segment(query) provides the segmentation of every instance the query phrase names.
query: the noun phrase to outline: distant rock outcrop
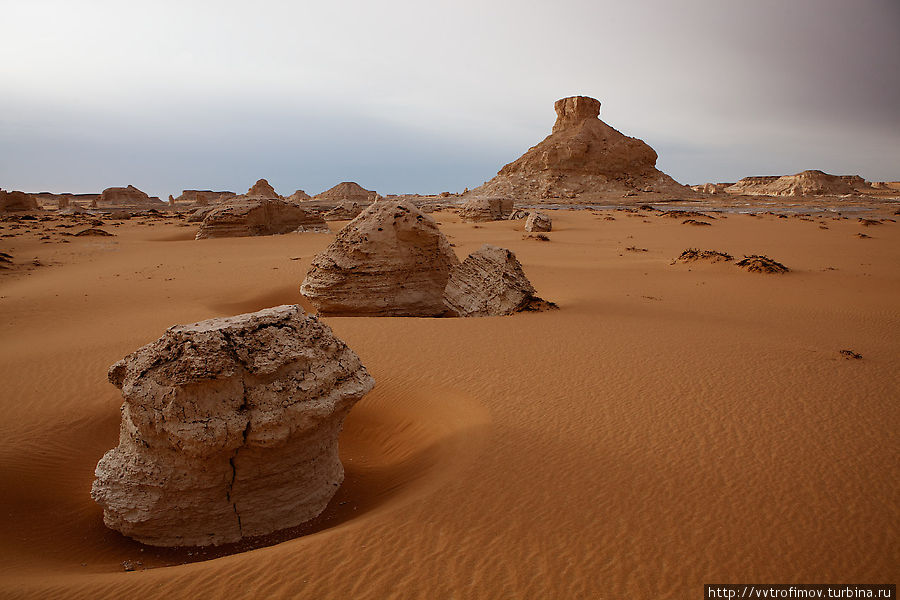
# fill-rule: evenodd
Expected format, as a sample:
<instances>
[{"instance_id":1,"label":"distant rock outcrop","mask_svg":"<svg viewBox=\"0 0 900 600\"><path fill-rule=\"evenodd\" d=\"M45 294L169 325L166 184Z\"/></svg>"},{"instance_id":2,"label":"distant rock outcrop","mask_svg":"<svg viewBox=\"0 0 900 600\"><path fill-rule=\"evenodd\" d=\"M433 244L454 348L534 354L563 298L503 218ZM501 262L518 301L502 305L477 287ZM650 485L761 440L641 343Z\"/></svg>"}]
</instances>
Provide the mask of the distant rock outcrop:
<instances>
[{"instance_id":1,"label":"distant rock outcrop","mask_svg":"<svg viewBox=\"0 0 900 600\"><path fill-rule=\"evenodd\" d=\"M499 197L484 197L476 196L467 200L460 209L458 214L461 220L468 222L482 222L502 220L508 219L513 212L514 208L514 202L511 198Z\"/></svg>"},{"instance_id":2,"label":"distant rock outcrop","mask_svg":"<svg viewBox=\"0 0 900 600\"><path fill-rule=\"evenodd\" d=\"M236 193L229 191L195 190L183 190L180 196L175 198L175 202L181 204L189 203L199 207L218 203L236 196Z\"/></svg>"},{"instance_id":3,"label":"distant rock outcrop","mask_svg":"<svg viewBox=\"0 0 900 600\"><path fill-rule=\"evenodd\" d=\"M136 209L159 208L163 207L165 203L161 201L158 197L151 197L144 192L129 184L127 187L113 187L105 189L97 200L95 205L91 205L97 208L131 208Z\"/></svg>"},{"instance_id":4,"label":"distant rock outcrop","mask_svg":"<svg viewBox=\"0 0 900 600\"><path fill-rule=\"evenodd\" d=\"M556 198L571 199L647 191L684 194L689 189L655 168L657 153L641 140L625 136L599 119L600 101L588 97L576 96L560 99L555 104L557 119L550 135L515 161L504 166L493 179L468 193L476 195L510 196L519 199L545 199Z\"/></svg>"},{"instance_id":5,"label":"distant rock outcrop","mask_svg":"<svg viewBox=\"0 0 900 600\"><path fill-rule=\"evenodd\" d=\"M282 198L275 191L273 187L270 185L266 179L259 179L248 191L244 196L248 198Z\"/></svg>"},{"instance_id":6,"label":"distant rock outcrop","mask_svg":"<svg viewBox=\"0 0 900 600\"><path fill-rule=\"evenodd\" d=\"M541 310L556 306L537 297L534 288L525 275L520 263L512 251L487 244L477 251L472 253L460 264L453 268L444 293L444 302L450 313L458 317L499 316L527 310Z\"/></svg>"},{"instance_id":7,"label":"distant rock outcrop","mask_svg":"<svg viewBox=\"0 0 900 600\"><path fill-rule=\"evenodd\" d=\"M346 414L375 384L355 353L333 334L330 328L295 306L281 306L247 314L170 327L160 339L135 351L109 368L109 379L124 395L118 447L107 452L97 465L91 495L103 508L105 525L144 543L157 546L194 546L217 545L298 525L319 515L343 481L343 470L338 454L338 437Z\"/></svg>"},{"instance_id":8,"label":"distant rock outcrop","mask_svg":"<svg viewBox=\"0 0 900 600\"><path fill-rule=\"evenodd\" d=\"M280 199L272 198L258 198L236 197L212 208L203 218L201 227L196 235L196 239L274 235L295 232L330 232L327 224L318 214L304 209Z\"/></svg>"},{"instance_id":9,"label":"distant rock outcrop","mask_svg":"<svg viewBox=\"0 0 900 600\"><path fill-rule=\"evenodd\" d=\"M30 195L20 191L8 191L0 190L0 212L15 212L40 210L37 201Z\"/></svg>"},{"instance_id":10,"label":"distant rock outcrop","mask_svg":"<svg viewBox=\"0 0 900 600\"><path fill-rule=\"evenodd\" d=\"M807 170L794 175L745 177L724 190L728 193L733 194L774 196L811 196L856 194L871 191L872 187L868 182L858 175L851 175L841 176L828 174L818 170Z\"/></svg>"},{"instance_id":11,"label":"distant rock outcrop","mask_svg":"<svg viewBox=\"0 0 900 600\"><path fill-rule=\"evenodd\" d=\"M285 199L290 202L304 202L310 200L311 196L303 190L299 189L293 193Z\"/></svg>"},{"instance_id":12,"label":"distant rock outcrop","mask_svg":"<svg viewBox=\"0 0 900 600\"><path fill-rule=\"evenodd\" d=\"M345 201L340 203L334 208L326 212L322 216L325 221L343 220L351 220L355 218L365 209L366 205L357 202Z\"/></svg>"},{"instance_id":13,"label":"distant rock outcrop","mask_svg":"<svg viewBox=\"0 0 900 600\"><path fill-rule=\"evenodd\" d=\"M238 196L220 203L204 214L200 208L188 220L194 220L202 214L202 226L196 235L196 239L274 235L295 232L330 232L327 224L317 213L281 199L265 179L259 179L249 190L246 196Z\"/></svg>"},{"instance_id":14,"label":"distant rock outcrop","mask_svg":"<svg viewBox=\"0 0 900 600\"><path fill-rule=\"evenodd\" d=\"M539 212L532 212L528 215L524 228L526 232L548 232L552 230L552 220L547 214Z\"/></svg>"},{"instance_id":15,"label":"distant rock outcrop","mask_svg":"<svg viewBox=\"0 0 900 600\"><path fill-rule=\"evenodd\" d=\"M339 232L330 246L316 256L300 288L301 293L311 301L322 315L370 316L438 316L444 312L443 293L452 268L459 262L450 245L433 220L408 202L383 200L372 204Z\"/></svg>"},{"instance_id":16,"label":"distant rock outcrop","mask_svg":"<svg viewBox=\"0 0 900 600\"><path fill-rule=\"evenodd\" d=\"M707 183L703 184L690 186L693 191L704 194L715 195L724 193L725 189L735 184L717 183Z\"/></svg>"},{"instance_id":17,"label":"distant rock outcrop","mask_svg":"<svg viewBox=\"0 0 900 600\"><path fill-rule=\"evenodd\" d=\"M343 182L315 196L314 200L324 200L336 202L347 201L355 201L360 203L367 204L376 200L378 196L376 192L367 190L354 182Z\"/></svg>"}]
</instances>

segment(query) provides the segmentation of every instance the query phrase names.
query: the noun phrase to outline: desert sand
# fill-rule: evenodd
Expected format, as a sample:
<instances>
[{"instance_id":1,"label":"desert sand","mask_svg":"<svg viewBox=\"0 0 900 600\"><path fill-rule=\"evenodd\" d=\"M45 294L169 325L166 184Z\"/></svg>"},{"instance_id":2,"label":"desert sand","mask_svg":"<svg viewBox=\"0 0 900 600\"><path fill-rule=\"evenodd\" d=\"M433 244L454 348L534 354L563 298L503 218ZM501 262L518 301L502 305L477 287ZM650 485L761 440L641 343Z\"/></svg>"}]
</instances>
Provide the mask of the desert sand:
<instances>
[{"instance_id":1,"label":"desert sand","mask_svg":"<svg viewBox=\"0 0 900 600\"><path fill-rule=\"evenodd\" d=\"M557 303L560 310L473 319L328 317L322 319L357 354L378 384L348 415L339 443L346 479L323 514L310 525L226 547L169 549L146 547L106 528L90 492L97 460L118 441L121 395L105 378L108 367L174 325L298 302L313 310L297 291L315 255L329 246L332 234L298 234L194 241L199 224L157 217L96 225L114 236L61 236L87 228L89 220L0 222L0 250L12 257L0 267L0 521L0 597L131 598L699 598L704 582L895 582L900 574L897 432L900 420L900 224L890 219L873 226L856 219L899 218L884 207L863 214L791 216L714 213L709 226L690 227L647 210L553 210L548 241L524 236L524 220L464 223L452 212L432 213L460 260L486 243L513 250L540 295ZM766 255L790 268L786 274L754 273L734 266L744 255ZM736 261L674 261L688 248L728 252ZM328 223L334 233L347 222Z\"/></svg>"}]
</instances>

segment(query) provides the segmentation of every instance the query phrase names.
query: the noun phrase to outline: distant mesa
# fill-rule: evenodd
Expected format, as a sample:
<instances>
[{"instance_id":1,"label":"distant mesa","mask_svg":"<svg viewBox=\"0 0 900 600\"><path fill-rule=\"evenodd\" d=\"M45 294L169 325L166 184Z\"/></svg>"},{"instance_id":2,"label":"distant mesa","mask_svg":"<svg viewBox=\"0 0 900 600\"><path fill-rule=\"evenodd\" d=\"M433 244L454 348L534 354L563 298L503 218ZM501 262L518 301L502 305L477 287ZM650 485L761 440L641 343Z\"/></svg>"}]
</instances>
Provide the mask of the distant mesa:
<instances>
[{"instance_id":1,"label":"distant mesa","mask_svg":"<svg viewBox=\"0 0 900 600\"><path fill-rule=\"evenodd\" d=\"M588 199L592 197L615 196L639 192L660 192L682 194L690 190L655 168L657 153L641 140L625 136L599 119L600 101L581 95L558 100L555 104L557 119L550 135L515 161L504 166L493 179L468 193L477 196L505 196L520 199Z\"/></svg>"},{"instance_id":2,"label":"distant mesa","mask_svg":"<svg viewBox=\"0 0 900 600\"><path fill-rule=\"evenodd\" d=\"M730 194L774 196L804 196L847 195L864 193L873 189L871 184L858 175L831 175L818 170L808 170L793 175L777 176L762 176L746 177L723 190Z\"/></svg>"},{"instance_id":3,"label":"distant mesa","mask_svg":"<svg viewBox=\"0 0 900 600\"><path fill-rule=\"evenodd\" d=\"M345 475L338 453L338 438L346 414L375 384L356 354L325 325L296 306L284 305L252 313L171 327L158 340L140 348L109 368L108 379L123 392L119 443L98 462L90 496L103 508L103 523L125 535L154 546L197 546L220 545L298 525L319 515L341 485Z\"/></svg>"},{"instance_id":4,"label":"distant mesa","mask_svg":"<svg viewBox=\"0 0 900 600\"><path fill-rule=\"evenodd\" d=\"M249 189L247 195L234 197L219 204L206 211L202 206L190 217L189 221L202 218L202 223L195 239L276 235L293 232L331 232L327 225L318 213L303 208L280 198L266 180L261 179Z\"/></svg>"},{"instance_id":5,"label":"distant mesa","mask_svg":"<svg viewBox=\"0 0 900 600\"><path fill-rule=\"evenodd\" d=\"M19 212L40 210L38 203L31 195L20 191L8 191L0 190L0 212Z\"/></svg>"},{"instance_id":6,"label":"distant mesa","mask_svg":"<svg viewBox=\"0 0 900 600\"><path fill-rule=\"evenodd\" d=\"M181 194L175 200L176 204L192 204L198 207L218 203L230 198L235 197L236 193L229 191L195 190L183 190Z\"/></svg>"},{"instance_id":7,"label":"distant mesa","mask_svg":"<svg viewBox=\"0 0 900 600\"><path fill-rule=\"evenodd\" d=\"M157 197L152 197L132 185L125 187L113 187L103 190L98 199L94 200L91 204L91 208L128 208L140 210L145 210L149 208L161 208L166 205Z\"/></svg>"},{"instance_id":8,"label":"distant mesa","mask_svg":"<svg viewBox=\"0 0 900 600\"><path fill-rule=\"evenodd\" d=\"M367 204L373 202L378 199L378 195L376 191L367 190L355 182L343 182L313 197L313 200L338 202L345 201L354 201Z\"/></svg>"}]
</instances>

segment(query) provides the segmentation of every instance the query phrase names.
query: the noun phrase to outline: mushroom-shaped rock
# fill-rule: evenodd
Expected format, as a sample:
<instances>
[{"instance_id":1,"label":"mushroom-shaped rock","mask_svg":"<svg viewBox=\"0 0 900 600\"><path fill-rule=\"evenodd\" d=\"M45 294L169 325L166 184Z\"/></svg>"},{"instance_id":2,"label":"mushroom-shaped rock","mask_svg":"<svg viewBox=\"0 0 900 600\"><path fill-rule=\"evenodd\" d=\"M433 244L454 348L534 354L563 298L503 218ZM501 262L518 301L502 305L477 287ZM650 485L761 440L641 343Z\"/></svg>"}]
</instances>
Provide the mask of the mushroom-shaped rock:
<instances>
[{"instance_id":1,"label":"mushroom-shaped rock","mask_svg":"<svg viewBox=\"0 0 900 600\"><path fill-rule=\"evenodd\" d=\"M493 179L469 193L477 195L501 195L514 197L518 199L575 198L594 195L617 195L638 190L681 193L689 190L655 168L657 153L641 140L626 136L599 119L600 104L598 100L581 95L559 99L554 106L557 116L551 134L516 160L504 166Z\"/></svg>"},{"instance_id":2,"label":"mushroom-shaped rock","mask_svg":"<svg viewBox=\"0 0 900 600\"><path fill-rule=\"evenodd\" d=\"M514 203L511 198L491 197L473 197L466 201L460 209L458 213L462 221L473 222L482 222L508 219L513 212L514 208Z\"/></svg>"},{"instance_id":3,"label":"mushroom-shaped rock","mask_svg":"<svg viewBox=\"0 0 900 600\"><path fill-rule=\"evenodd\" d=\"M525 275L520 263L512 251L487 244L471 254L459 265L453 269L444 294L444 302L449 311L456 316L464 317L479 316L499 316L527 310L542 310L556 306L535 296L535 289Z\"/></svg>"},{"instance_id":4,"label":"mushroom-shaped rock","mask_svg":"<svg viewBox=\"0 0 900 600\"><path fill-rule=\"evenodd\" d=\"M217 205L205 215L200 229L196 235L196 239L274 235L292 232L321 232L326 233L330 231L324 220L316 213L280 199L237 197Z\"/></svg>"},{"instance_id":5,"label":"mushroom-shaped rock","mask_svg":"<svg viewBox=\"0 0 900 600\"><path fill-rule=\"evenodd\" d=\"M544 213L540 212L530 212L527 218L524 229L528 232L548 232L552 230L552 221L550 217Z\"/></svg>"},{"instance_id":6,"label":"mushroom-shaped rock","mask_svg":"<svg viewBox=\"0 0 900 600\"><path fill-rule=\"evenodd\" d=\"M311 267L300 287L301 293L311 301L322 315L366 316L437 316L444 313L443 294L451 269L460 262L432 218L422 213L409 202L384 200L372 204L338 233L329 247L314 257Z\"/></svg>"},{"instance_id":7,"label":"mushroom-shaped rock","mask_svg":"<svg viewBox=\"0 0 900 600\"><path fill-rule=\"evenodd\" d=\"M119 445L106 453L97 465L91 495L103 508L105 525L142 542L156 546L217 545L298 525L320 514L344 478L338 454L338 436L347 413L375 384L355 353L333 335L329 327L295 306L284 305L252 313L172 327L158 340L141 348L110 367L109 380L123 391Z\"/></svg>"}]
</instances>

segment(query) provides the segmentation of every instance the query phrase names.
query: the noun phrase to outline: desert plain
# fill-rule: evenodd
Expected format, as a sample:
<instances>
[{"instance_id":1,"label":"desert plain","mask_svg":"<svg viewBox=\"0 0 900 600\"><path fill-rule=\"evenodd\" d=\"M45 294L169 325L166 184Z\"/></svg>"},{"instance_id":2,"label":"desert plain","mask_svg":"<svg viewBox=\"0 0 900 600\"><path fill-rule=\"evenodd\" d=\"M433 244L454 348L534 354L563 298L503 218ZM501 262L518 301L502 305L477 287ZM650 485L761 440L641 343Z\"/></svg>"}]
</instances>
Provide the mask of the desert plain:
<instances>
[{"instance_id":1,"label":"desert plain","mask_svg":"<svg viewBox=\"0 0 900 600\"><path fill-rule=\"evenodd\" d=\"M560 309L483 318L322 317L359 356L377 384L348 415L339 442L346 479L322 515L307 525L225 546L168 549L145 546L105 527L90 491L98 459L117 442L122 396L106 377L107 367L175 325L295 303L314 310L297 289L315 257L347 221L329 221L331 232L194 240L199 224L163 215L101 220L109 236L62 236L89 223L58 216L0 224L1 250L13 257L10 268L0 270L0 521L0 596L7 598L265 598L699 598L704 582L896 582L900 573L897 433L900 415L900 227L894 202L856 202L855 210L779 198L753 209L704 203L707 226L695 226L633 204L620 207L567 206L549 211L554 223L545 240L524 236L523 221L463 222L454 209L431 213L461 259L487 242L513 250L540 296ZM751 273L734 265L742 255L766 255L790 268L785 274ZM676 261L689 247L729 253L735 262Z\"/></svg>"}]
</instances>

